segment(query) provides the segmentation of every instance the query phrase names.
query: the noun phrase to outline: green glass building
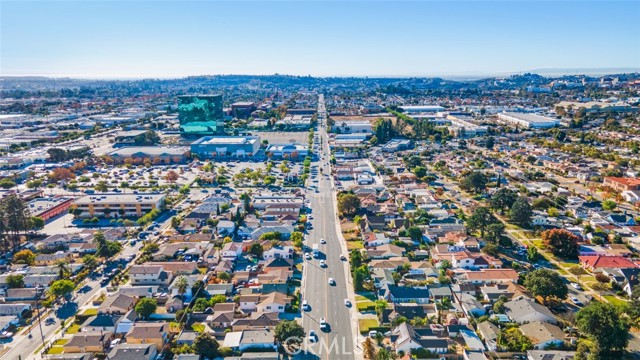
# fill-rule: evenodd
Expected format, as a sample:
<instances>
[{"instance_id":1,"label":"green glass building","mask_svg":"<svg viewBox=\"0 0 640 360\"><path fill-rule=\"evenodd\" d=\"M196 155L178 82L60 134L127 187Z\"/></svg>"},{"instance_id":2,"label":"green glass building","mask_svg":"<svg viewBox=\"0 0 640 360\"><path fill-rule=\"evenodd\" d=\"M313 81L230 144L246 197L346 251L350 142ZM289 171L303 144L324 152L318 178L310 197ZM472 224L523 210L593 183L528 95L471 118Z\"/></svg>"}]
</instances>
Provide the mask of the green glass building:
<instances>
[{"instance_id":1,"label":"green glass building","mask_svg":"<svg viewBox=\"0 0 640 360\"><path fill-rule=\"evenodd\" d=\"M223 119L223 102L222 95L185 95L178 97L178 106L180 126L180 131L183 136L192 137L198 137L210 135L224 134Z\"/></svg>"}]
</instances>

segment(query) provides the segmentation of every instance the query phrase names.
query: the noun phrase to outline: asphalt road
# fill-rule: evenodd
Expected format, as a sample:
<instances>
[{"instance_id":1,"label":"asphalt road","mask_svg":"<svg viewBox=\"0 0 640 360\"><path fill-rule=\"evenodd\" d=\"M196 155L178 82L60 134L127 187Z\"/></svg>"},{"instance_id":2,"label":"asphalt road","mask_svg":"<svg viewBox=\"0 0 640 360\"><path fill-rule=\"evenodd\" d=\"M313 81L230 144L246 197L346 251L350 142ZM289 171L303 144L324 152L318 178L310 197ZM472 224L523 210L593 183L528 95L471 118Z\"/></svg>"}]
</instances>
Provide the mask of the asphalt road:
<instances>
[{"instance_id":1,"label":"asphalt road","mask_svg":"<svg viewBox=\"0 0 640 360\"><path fill-rule=\"evenodd\" d=\"M344 304L344 300L349 298L348 287L353 286L346 281L347 267L347 262L340 260L343 250L336 229L335 196L330 179L324 177L319 173L314 178L320 181L311 183L318 186L318 192L312 189L307 189L307 196L310 200L313 228L307 235L305 244L310 250L314 244L318 244L320 253L318 259L305 260L303 299L307 300L310 307L309 311L302 311L303 326L308 334L311 329L317 333L317 342L311 344L307 336L305 344L306 353L296 357L303 359L326 359L330 360L345 359L354 359L351 309ZM325 158L321 161L320 156L312 165L321 167L326 175L328 168L329 154L326 131L320 131L319 134L322 138L322 152ZM320 318L325 318L329 328L323 332L320 328ZM335 279L335 285L328 285L329 278ZM320 267L320 260L326 261L327 267ZM325 240L327 244L321 244L321 238Z\"/></svg>"},{"instance_id":2,"label":"asphalt road","mask_svg":"<svg viewBox=\"0 0 640 360\"><path fill-rule=\"evenodd\" d=\"M88 278L80 288L80 291L75 292L75 297L69 302L61 306L57 306L53 312L49 312L47 316L42 318L42 334L40 331L40 327L37 323L31 331L32 339L28 339L28 332L18 334L13 337L12 341L1 344L11 349L3 354L0 358L10 360L16 360L39 359L41 355L33 353L42 345L42 336L44 336L44 342L47 343L62 336L61 332L55 333L60 327L62 321L73 317L77 311L89 305L91 300L101 291L106 291L100 284L100 277L97 275L94 279ZM138 241L135 246L125 245L123 251L117 256L116 260L120 260L132 255L136 255L143 244ZM52 318L54 322L47 322L46 318ZM45 310L41 308L41 313Z\"/></svg>"}]
</instances>

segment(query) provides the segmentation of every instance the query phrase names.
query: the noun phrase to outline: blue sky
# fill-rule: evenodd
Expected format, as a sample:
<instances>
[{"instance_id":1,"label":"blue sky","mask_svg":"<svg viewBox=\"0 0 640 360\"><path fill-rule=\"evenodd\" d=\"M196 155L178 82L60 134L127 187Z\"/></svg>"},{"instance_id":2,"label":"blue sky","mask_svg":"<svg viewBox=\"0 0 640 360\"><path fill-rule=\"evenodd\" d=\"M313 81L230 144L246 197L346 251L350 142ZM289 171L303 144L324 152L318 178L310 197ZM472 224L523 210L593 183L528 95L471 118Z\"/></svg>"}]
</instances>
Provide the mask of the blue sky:
<instances>
[{"instance_id":1,"label":"blue sky","mask_svg":"<svg viewBox=\"0 0 640 360\"><path fill-rule=\"evenodd\" d=\"M102 78L176 77L204 74L265 74L391 76L497 74L544 68L565 68L640 67L640 1L494 1L416 1L408 2L360 1L340 2L234 1L62 1L0 0L0 74L95 77Z\"/></svg>"}]
</instances>

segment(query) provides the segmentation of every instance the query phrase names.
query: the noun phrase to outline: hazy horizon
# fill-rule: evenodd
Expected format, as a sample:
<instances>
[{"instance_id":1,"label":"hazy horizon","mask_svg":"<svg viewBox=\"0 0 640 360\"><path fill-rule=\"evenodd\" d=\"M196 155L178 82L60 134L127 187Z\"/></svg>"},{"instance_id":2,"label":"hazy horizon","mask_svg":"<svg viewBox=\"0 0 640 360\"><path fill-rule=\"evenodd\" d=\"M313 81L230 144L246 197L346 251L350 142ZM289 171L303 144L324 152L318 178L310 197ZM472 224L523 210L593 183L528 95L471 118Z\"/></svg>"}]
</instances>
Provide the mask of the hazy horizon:
<instances>
[{"instance_id":1,"label":"hazy horizon","mask_svg":"<svg viewBox=\"0 0 640 360\"><path fill-rule=\"evenodd\" d=\"M276 73L320 77L491 77L550 69L640 69L640 2L570 1L551 2L509 1L432 1L390 2L380 1L314 2L260 1L256 2L198 1L16 1L0 0L0 76L35 76L104 79L179 78L209 74L238 74L271 75Z\"/></svg>"}]
</instances>

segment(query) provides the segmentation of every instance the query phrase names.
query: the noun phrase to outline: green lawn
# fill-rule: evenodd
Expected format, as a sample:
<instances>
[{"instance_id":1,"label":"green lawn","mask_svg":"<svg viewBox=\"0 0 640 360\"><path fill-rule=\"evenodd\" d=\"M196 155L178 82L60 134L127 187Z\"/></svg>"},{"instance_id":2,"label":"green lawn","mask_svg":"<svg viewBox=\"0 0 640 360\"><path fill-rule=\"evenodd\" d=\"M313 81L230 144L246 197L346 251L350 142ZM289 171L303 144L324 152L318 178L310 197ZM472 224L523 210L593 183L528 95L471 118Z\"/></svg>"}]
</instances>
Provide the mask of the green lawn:
<instances>
[{"instance_id":1,"label":"green lawn","mask_svg":"<svg viewBox=\"0 0 640 360\"><path fill-rule=\"evenodd\" d=\"M68 339L66 339L62 338L64 339L59 339L55 341L53 345L56 346L61 346L65 345L68 341Z\"/></svg>"},{"instance_id":2,"label":"green lawn","mask_svg":"<svg viewBox=\"0 0 640 360\"><path fill-rule=\"evenodd\" d=\"M612 304L618 306L623 306L627 304L627 302L612 295L605 295L604 298Z\"/></svg>"},{"instance_id":3,"label":"green lawn","mask_svg":"<svg viewBox=\"0 0 640 360\"><path fill-rule=\"evenodd\" d=\"M98 309L96 308L91 308L86 310L81 314L84 316L93 316L97 315L98 311Z\"/></svg>"},{"instance_id":4,"label":"green lawn","mask_svg":"<svg viewBox=\"0 0 640 360\"><path fill-rule=\"evenodd\" d=\"M347 248L349 251L355 249L363 249L364 247L364 246L362 242L358 240L359 241L347 241Z\"/></svg>"},{"instance_id":5,"label":"green lawn","mask_svg":"<svg viewBox=\"0 0 640 360\"><path fill-rule=\"evenodd\" d=\"M194 332L203 333L205 330L205 325L204 325L200 323L195 323L191 325L192 330L196 331Z\"/></svg>"},{"instance_id":6,"label":"green lawn","mask_svg":"<svg viewBox=\"0 0 640 360\"><path fill-rule=\"evenodd\" d=\"M369 329L372 327L378 327L378 323L377 319L360 319L358 320L359 324L359 328L361 333L368 333Z\"/></svg>"},{"instance_id":7,"label":"green lawn","mask_svg":"<svg viewBox=\"0 0 640 360\"><path fill-rule=\"evenodd\" d=\"M377 300L377 296L372 292L359 292L355 297L356 301L361 300L363 300L367 299L373 301Z\"/></svg>"},{"instance_id":8,"label":"green lawn","mask_svg":"<svg viewBox=\"0 0 640 360\"><path fill-rule=\"evenodd\" d=\"M52 355L62 354L64 352L64 348L60 346L54 346L52 347L51 347L47 353L47 354Z\"/></svg>"},{"instance_id":9,"label":"green lawn","mask_svg":"<svg viewBox=\"0 0 640 360\"><path fill-rule=\"evenodd\" d=\"M375 307L375 303L371 301L367 300L362 300L364 301L357 301L356 304L356 309L359 311L371 310Z\"/></svg>"},{"instance_id":10,"label":"green lawn","mask_svg":"<svg viewBox=\"0 0 640 360\"><path fill-rule=\"evenodd\" d=\"M72 324L67 330L67 334L75 334L79 331L80 327L80 325L78 324Z\"/></svg>"}]
</instances>

